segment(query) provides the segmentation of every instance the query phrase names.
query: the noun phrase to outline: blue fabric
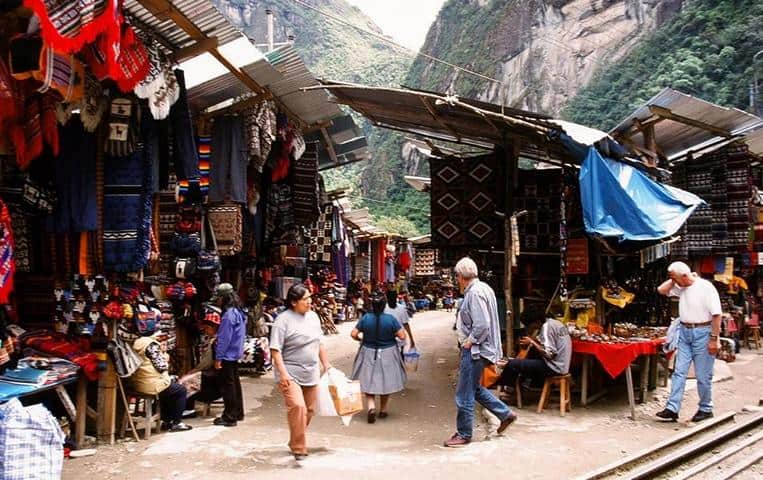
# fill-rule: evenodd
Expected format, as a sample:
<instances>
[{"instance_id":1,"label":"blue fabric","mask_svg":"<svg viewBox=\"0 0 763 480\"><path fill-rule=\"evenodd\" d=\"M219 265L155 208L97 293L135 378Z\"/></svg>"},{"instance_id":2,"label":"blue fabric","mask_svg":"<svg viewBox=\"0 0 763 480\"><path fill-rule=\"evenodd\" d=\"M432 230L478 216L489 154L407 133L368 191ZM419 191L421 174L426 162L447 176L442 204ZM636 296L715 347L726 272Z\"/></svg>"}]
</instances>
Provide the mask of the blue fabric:
<instances>
[{"instance_id":1,"label":"blue fabric","mask_svg":"<svg viewBox=\"0 0 763 480\"><path fill-rule=\"evenodd\" d=\"M456 392L457 420L457 434L463 438L472 439L475 401L495 415L503 422L511 413L510 407L498 399L488 390L481 386L480 382L483 370L486 364L484 358L479 356L475 359L469 350L461 348L459 376Z\"/></svg>"},{"instance_id":2,"label":"blue fabric","mask_svg":"<svg viewBox=\"0 0 763 480\"><path fill-rule=\"evenodd\" d=\"M243 356L246 325L246 317L242 311L236 308L229 308L222 316L221 323L217 335L217 342L215 352L215 356L216 360L238 361Z\"/></svg>"},{"instance_id":3,"label":"blue fabric","mask_svg":"<svg viewBox=\"0 0 763 480\"><path fill-rule=\"evenodd\" d=\"M676 356L675 369L671 377L671 391L667 405L668 409L676 413L680 411L687 376L690 365L693 361L697 382L697 388L699 396L699 410L705 412L711 412L713 407L712 398L712 378L715 357L708 352L708 344L711 332L711 327L686 328L681 326Z\"/></svg>"},{"instance_id":4,"label":"blue fabric","mask_svg":"<svg viewBox=\"0 0 763 480\"><path fill-rule=\"evenodd\" d=\"M688 192L656 182L634 167L602 157L596 149L591 147L586 158L581 167L579 178L584 217L585 228L588 233L608 237L615 237L621 240L641 241L658 240L670 236L677 232L698 206L705 203L702 199Z\"/></svg>"},{"instance_id":5,"label":"blue fabric","mask_svg":"<svg viewBox=\"0 0 763 480\"><path fill-rule=\"evenodd\" d=\"M385 348L396 345L395 335L402 327L399 321L389 314L382 314L378 316L380 324L378 329L379 333L378 339L376 334L377 328L376 324L377 320L377 315L373 313L366 313L356 325L356 328L363 333L363 345L370 348Z\"/></svg>"}]
</instances>

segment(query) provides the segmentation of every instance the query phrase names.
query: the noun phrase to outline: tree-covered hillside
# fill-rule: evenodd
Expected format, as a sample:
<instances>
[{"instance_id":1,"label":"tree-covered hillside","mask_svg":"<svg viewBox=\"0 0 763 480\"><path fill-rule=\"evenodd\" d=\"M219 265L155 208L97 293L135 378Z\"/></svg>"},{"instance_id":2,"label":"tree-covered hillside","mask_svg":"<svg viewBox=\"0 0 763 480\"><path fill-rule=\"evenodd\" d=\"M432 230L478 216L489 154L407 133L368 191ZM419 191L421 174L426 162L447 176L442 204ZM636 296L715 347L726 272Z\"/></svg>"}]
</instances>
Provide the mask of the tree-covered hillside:
<instances>
[{"instance_id":1,"label":"tree-covered hillside","mask_svg":"<svg viewBox=\"0 0 763 480\"><path fill-rule=\"evenodd\" d=\"M721 105L746 109L749 102L748 86L752 76L752 57L763 48L763 3L759 0L696 0L687 3L681 13L668 24L656 31L623 60L603 71L565 107L564 116L573 121L607 130L613 127L636 107L646 101L665 87L670 87Z\"/></svg>"}]
</instances>

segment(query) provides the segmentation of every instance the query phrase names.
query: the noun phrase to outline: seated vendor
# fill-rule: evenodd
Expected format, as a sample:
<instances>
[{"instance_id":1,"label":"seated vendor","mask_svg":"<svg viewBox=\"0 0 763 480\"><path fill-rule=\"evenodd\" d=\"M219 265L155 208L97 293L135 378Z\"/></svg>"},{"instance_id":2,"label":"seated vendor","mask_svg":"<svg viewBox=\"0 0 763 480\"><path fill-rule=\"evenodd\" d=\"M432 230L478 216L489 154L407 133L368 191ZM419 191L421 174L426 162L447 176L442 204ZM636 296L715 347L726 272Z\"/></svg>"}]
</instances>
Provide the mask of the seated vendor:
<instances>
[{"instance_id":1,"label":"seated vendor","mask_svg":"<svg viewBox=\"0 0 763 480\"><path fill-rule=\"evenodd\" d=\"M207 312L201 324L202 331L207 337L207 341L203 347L199 362L189 373L185 378L189 375L199 372L201 377L200 386L200 390L192 395L188 396L186 404L186 417L194 414L195 402L198 401L205 403L210 403L223 397L219 382L218 372L214 367L214 354L217 332L221 322L221 315L220 309L214 306L207 306Z\"/></svg>"},{"instance_id":2,"label":"seated vendor","mask_svg":"<svg viewBox=\"0 0 763 480\"><path fill-rule=\"evenodd\" d=\"M168 371L168 363L166 355L162 351L159 342L152 336L155 330L154 321L139 327L141 336L133 343L133 348L140 357L142 362L139 368L131 377L132 386L139 393L150 395L158 395L161 405L162 429L174 432L190 430L192 427L182 422L182 417L186 402L186 388L170 378Z\"/></svg>"},{"instance_id":3,"label":"seated vendor","mask_svg":"<svg viewBox=\"0 0 763 480\"><path fill-rule=\"evenodd\" d=\"M530 379L544 379L550 376L563 375L569 373L572 351L572 341L566 326L557 320L549 317L545 321L540 328L540 333L538 341L531 336L527 336L520 339L520 345L524 348L537 351L540 358L517 358L509 360L503 370L499 379L495 384L513 387L518 376ZM526 322L528 333L532 331L531 325L543 322L544 315L543 311L537 311L529 316Z\"/></svg>"}]
</instances>

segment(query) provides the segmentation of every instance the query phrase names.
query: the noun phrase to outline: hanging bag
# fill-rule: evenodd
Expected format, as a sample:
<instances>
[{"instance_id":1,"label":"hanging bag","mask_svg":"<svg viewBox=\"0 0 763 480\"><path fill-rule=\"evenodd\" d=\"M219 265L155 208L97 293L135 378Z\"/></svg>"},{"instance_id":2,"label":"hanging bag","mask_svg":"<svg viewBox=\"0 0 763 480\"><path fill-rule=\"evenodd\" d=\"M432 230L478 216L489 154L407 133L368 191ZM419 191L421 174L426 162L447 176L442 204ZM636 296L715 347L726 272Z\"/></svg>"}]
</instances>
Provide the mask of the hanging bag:
<instances>
[{"instance_id":1,"label":"hanging bag","mask_svg":"<svg viewBox=\"0 0 763 480\"><path fill-rule=\"evenodd\" d=\"M201 239L202 247L197 257L197 268L200 272L207 273L213 273L218 272L221 268L221 262L218 252L218 248L214 229L206 217L202 214L202 220ZM207 229L209 232L209 237L212 241L207 244Z\"/></svg>"},{"instance_id":2,"label":"hanging bag","mask_svg":"<svg viewBox=\"0 0 763 480\"><path fill-rule=\"evenodd\" d=\"M210 227L215 231L217 246L217 253L221 256L231 256L241 252L243 245L243 216L241 207L238 203L232 202L226 202L219 204L207 207L207 216Z\"/></svg>"},{"instance_id":3,"label":"hanging bag","mask_svg":"<svg viewBox=\"0 0 763 480\"><path fill-rule=\"evenodd\" d=\"M116 372L119 377L124 378L131 376L140 366L142 362L139 356L121 337L117 336L115 340L110 340L107 349L109 354L114 363Z\"/></svg>"}]
</instances>

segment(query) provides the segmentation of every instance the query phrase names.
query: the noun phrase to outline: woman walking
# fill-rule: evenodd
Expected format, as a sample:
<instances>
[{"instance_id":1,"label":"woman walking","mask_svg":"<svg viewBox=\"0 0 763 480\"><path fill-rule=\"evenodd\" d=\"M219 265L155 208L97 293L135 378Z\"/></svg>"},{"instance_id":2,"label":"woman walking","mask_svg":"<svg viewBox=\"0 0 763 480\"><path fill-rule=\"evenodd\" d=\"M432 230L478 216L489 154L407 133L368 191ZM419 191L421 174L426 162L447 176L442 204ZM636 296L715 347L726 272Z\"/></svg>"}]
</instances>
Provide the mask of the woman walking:
<instances>
[{"instance_id":1,"label":"woman walking","mask_svg":"<svg viewBox=\"0 0 763 480\"><path fill-rule=\"evenodd\" d=\"M271 331L270 345L275 377L286 404L290 434L289 447L296 460L302 460L308 455L306 443L306 430L315 411L317 400L317 386L321 374L320 367L327 371L330 366L325 348L321 341L322 331L319 317L311 308L312 301L310 291L302 284L295 284L288 291L286 300L288 308L277 317Z\"/></svg>"},{"instance_id":2,"label":"woman walking","mask_svg":"<svg viewBox=\"0 0 763 480\"><path fill-rule=\"evenodd\" d=\"M401 353L397 346L396 339L405 340L407 335L400 322L390 315L383 312L388 301L382 293L378 291L371 300L372 313L365 314L351 333L352 338L363 343L355 359L352 374L353 380L360 380L362 392L366 395L368 409L367 416L368 423L374 423L377 417L375 395L379 395L380 399L378 416L383 419L388 416L387 408L390 394L403 390L407 378L404 367Z\"/></svg>"},{"instance_id":3,"label":"woman walking","mask_svg":"<svg viewBox=\"0 0 763 480\"><path fill-rule=\"evenodd\" d=\"M240 300L232 285L228 283L222 283L215 290L213 300L223 313L221 322L217 334L215 350L215 369L219 371L218 380L224 403L224 410L221 416L214 420L213 424L232 427L244 419L244 411L241 385L238 373L238 361L243 354L243 350L245 337L246 317L242 310Z\"/></svg>"}]
</instances>

